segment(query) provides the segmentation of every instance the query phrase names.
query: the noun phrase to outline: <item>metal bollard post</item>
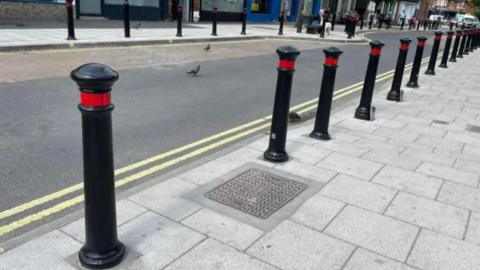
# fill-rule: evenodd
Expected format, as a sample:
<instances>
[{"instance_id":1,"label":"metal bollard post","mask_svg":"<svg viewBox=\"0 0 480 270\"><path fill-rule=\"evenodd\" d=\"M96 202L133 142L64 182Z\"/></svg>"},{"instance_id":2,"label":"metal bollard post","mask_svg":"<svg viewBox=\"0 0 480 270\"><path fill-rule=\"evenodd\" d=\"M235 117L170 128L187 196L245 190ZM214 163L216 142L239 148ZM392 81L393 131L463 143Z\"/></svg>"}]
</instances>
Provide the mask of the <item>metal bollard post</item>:
<instances>
[{"instance_id":1,"label":"metal bollard post","mask_svg":"<svg viewBox=\"0 0 480 270\"><path fill-rule=\"evenodd\" d=\"M411 43L411 39L407 38L400 39L400 44L399 55L397 61L396 67L392 84L391 89L387 95L387 100L399 102L402 101L403 92L401 89L401 85L404 72L405 65L408 52L409 44Z\"/></svg>"},{"instance_id":2,"label":"metal bollard post","mask_svg":"<svg viewBox=\"0 0 480 270\"><path fill-rule=\"evenodd\" d=\"M66 5L67 19L67 23L68 33L67 40L76 40L74 28L73 9L73 0L66 0Z\"/></svg>"},{"instance_id":3,"label":"metal bollard post","mask_svg":"<svg viewBox=\"0 0 480 270\"><path fill-rule=\"evenodd\" d=\"M463 55L464 51L467 38L466 32L464 29L462 32L462 38L459 49L457 56L457 58L463 58Z\"/></svg>"},{"instance_id":4,"label":"metal bollard post","mask_svg":"<svg viewBox=\"0 0 480 270\"><path fill-rule=\"evenodd\" d=\"M177 32L176 36L178 37L182 37L182 25L183 13L183 9L182 5L178 5L177 10Z\"/></svg>"},{"instance_id":5,"label":"metal bollard post","mask_svg":"<svg viewBox=\"0 0 480 270\"><path fill-rule=\"evenodd\" d=\"M370 43L371 49L365 78L360 101L360 105L356 109L354 117L358 119L365 120L374 120L373 110L375 109L371 105L373 96L376 77L382 47L385 45L382 41L376 40Z\"/></svg>"},{"instance_id":6,"label":"metal bollard post","mask_svg":"<svg viewBox=\"0 0 480 270\"><path fill-rule=\"evenodd\" d=\"M474 50L474 45L475 31L477 30L473 29L471 31L471 36L469 44L469 52L473 52Z\"/></svg>"},{"instance_id":7,"label":"metal bollard post","mask_svg":"<svg viewBox=\"0 0 480 270\"><path fill-rule=\"evenodd\" d=\"M466 36L467 36L464 50L463 54L465 55L469 55L469 45L471 41L471 30L466 30Z\"/></svg>"},{"instance_id":8,"label":"metal bollard post","mask_svg":"<svg viewBox=\"0 0 480 270\"><path fill-rule=\"evenodd\" d=\"M449 30L452 31L453 29L453 24L454 26L453 22L450 21L449 24Z\"/></svg>"},{"instance_id":9,"label":"metal bollard post","mask_svg":"<svg viewBox=\"0 0 480 270\"><path fill-rule=\"evenodd\" d=\"M247 9L244 7L242 11L242 28L241 35L246 35L246 21L247 13Z\"/></svg>"},{"instance_id":10,"label":"metal bollard post","mask_svg":"<svg viewBox=\"0 0 480 270\"><path fill-rule=\"evenodd\" d=\"M423 27L424 31L426 31L428 26L428 22L429 21L425 20L423 22Z\"/></svg>"},{"instance_id":11,"label":"metal bollard post","mask_svg":"<svg viewBox=\"0 0 480 270\"><path fill-rule=\"evenodd\" d=\"M448 31L447 33L447 37L445 46L444 51L442 57L441 63L440 63L439 67L443 68L447 68L448 67L447 64L449 54L452 40L453 32L454 31Z\"/></svg>"},{"instance_id":12,"label":"metal bollard post","mask_svg":"<svg viewBox=\"0 0 480 270\"><path fill-rule=\"evenodd\" d=\"M417 21L417 25L416 30L419 31L420 25L421 24L420 21Z\"/></svg>"},{"instance_id":13,"label":"metal bollard post","mask_svg":"<svg viewBox=\"0 0 480 270\"><path fill-rule=\"evenodd\" d=\"M405 22L405 18L402 18L401 21L401 26L400 30L403 30Z\"/></svg>"},{"instance_id":14,"label":"metal bollard post","mask_svg":"<svg viewBox=\"0 0 480 270\"><path fill-rule=\"evenodd\" d=\"M129 38L130 36L130 9L128 0L125 0L124 3L124 17L123 15L124 23L124 34L126 38Z\"/></svg>"},{"instance_id":15,"label":"metal bollard post","mask_svg":"<svg viewBox=\"0 0 480 270\"><path fill-rule=\"evenodd\" d=\"M278 35L283 35L283 31L285 16L285 12L283 9L280 14L279 21L279 30Z\"/></svg>"},{"instance_id":16,"label":"metal bollard post","mask_svg":"<svg viewBox=\"0 0 480 270\"><path fill-rule=\"evenodd\" d=\"M85 237L85 243L79 252L79 260L82 265L89 268L107 268L112 267L120 263L125 253L125 246L118 240L117 233L113 157L112 132L111 113L115 107L110 101L112 86L119 77L117 72L102 64L85 64L72 71L70 76L79 86L81 102L78 106L82 116L83 154L84 171L85 223L86 232Z\"/></svg>"},{"instance_id":17,"label":"metal bollard post","mask_svg":"<svg viewBox=\"0 0 480 270\"><path fill-rule=\"evenodd\" d=\"M279 56L278 74L272 120L269 143L268 149L264 153L264 159L274 162L282 162L288 160L289 157L285 149L288 121L288 117L290 102L293 76L295 69L295 61L300 53L295 47L289 46L281 46L276 51Z\"/></svg>"},{"instance_id":18,"label":"metal bollard post","mask_svg":"<svg viewBox=\"0 0 480 270\"><path fill-rule=\"evenodd\" d=\"M412 67L411 74L409 80L409 81L406 86L408 87L415 88L419 87L418 82L418 77L422 60L422 57L424 48L427 38L428 37L422 36L418 37L417 38L417 46L414 61Z\"/></svg>"},{"instance_id":19,"label":"metal bollard post","mask_svg":"<svg viewBox=\"0 0 480 270\"><path fill-rule=\"evenodd\" d=\"M368 29L371 29L372 28L373 20L373 16L370 16L370 19L368 25Z\"/></svg>"},{"instance_id":20,"label":"metal bollard post","mask_svg":"<svg viewBox=\"0 0 480 270\"><path fill-rule=\"evenodd\" d=\"M456 58L461 37L462 37L462 30L456 30L456 37L454 43L454 44L451 55L449 61L452 62L456 62Z\"/></svg>"},{"instance_id":21,"label":"metal bollard post","mask_svg":"<svg viewBox=\"0 0 480 270\"><path fill-rule=\"evenodd\" d=\"M364 23L364 19L363 14L360 18L360 30L363 30Z\"/></svg>"},{"instance_id":22,"label":"metal bollard post","mask_svg":"<svg viewBox=\"0 0 480 270\"><path fill-rule=\"evenodd\" d=\"M217 36L217 22L218 10L217 8L213 8L213 12L212 25L212 31L211 35L213 36Z\"/></svg>"},{"instance_id":23,"label":"metal bollard post","mask_svg":"<svg viewBox=\"0 0 480 270\"><path fill-rule=\"evenodd\" d=\"M323 50L325 54L324 68L320 91L316 115L314 128L312 132L310 133L310 137L321 140L329 140L330 136L328 132L329 123L331 108L333 94L337 67L338 67L338 58L343 52L335 47L329 47Z\"/></svg>"},{"instance_id":24,"label":"metal bollard post","mask_svg":"<svg viewBox=\"0 0 480 270\"><path fill-rule=\"evenodd\" d=\"M430 75L435 75L435 67L438 55L439 47L440 46L441 38L443 34L441 31L437 31L435 32L434 43L432 48L431 55L429 61L428 67L425 73L425 74Z\"/></svg>"}]
</instances>

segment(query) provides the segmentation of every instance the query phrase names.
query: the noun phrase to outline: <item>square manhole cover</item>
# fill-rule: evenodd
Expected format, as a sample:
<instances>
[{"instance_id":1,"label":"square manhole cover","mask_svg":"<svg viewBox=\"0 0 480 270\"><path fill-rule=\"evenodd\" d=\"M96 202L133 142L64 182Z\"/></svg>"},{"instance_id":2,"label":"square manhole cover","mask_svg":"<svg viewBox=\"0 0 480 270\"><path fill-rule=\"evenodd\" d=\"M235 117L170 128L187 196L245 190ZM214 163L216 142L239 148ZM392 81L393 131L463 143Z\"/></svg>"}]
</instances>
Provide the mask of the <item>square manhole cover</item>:
<instances>
[{"instance_id":1,"label":"square manhole cover","mask_svg":"<svg viewBox=\"0 0 480 270\"><path fill-rule=\"evenodd\" d=\"M308 185L267 172L257 169L249 169L241 174L204 194L208 198L260 218L266 219L272 214L298 195L308 187Z\"/></svg>"},{"instance_id":2,"label":"square manhole cover","mask_svg":"<svg viewBox=\"0 0 480 270\"><path fill-rule=\"evenodd\" d=\"M472 132L476 133L480 133L480 126L474 125L472 125L468 124L466 128L466 130Z\"/></svg>"}]
</instances>

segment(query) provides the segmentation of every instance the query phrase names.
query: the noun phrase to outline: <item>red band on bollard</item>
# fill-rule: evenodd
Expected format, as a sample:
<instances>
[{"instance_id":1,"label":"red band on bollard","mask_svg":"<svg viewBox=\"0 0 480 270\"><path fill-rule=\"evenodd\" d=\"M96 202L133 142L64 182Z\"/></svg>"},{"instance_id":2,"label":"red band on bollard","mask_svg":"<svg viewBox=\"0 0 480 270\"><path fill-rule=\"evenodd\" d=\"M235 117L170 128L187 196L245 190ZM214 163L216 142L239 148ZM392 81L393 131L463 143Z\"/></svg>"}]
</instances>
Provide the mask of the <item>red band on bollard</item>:
<instances>
[{"instance_id":1,"label":"red band on bollard","mask_svg":"<svg viewBox=\"0 0 480 270\"><path fill-rule=\"evenodd\" d=\"M370 53L372 54L370 55L374 55L376 56L381 55L381 49L376 48L372 48Z\"/></svg>"},{"instance_id":2,"label":"red band on bollard","mask_svg":"<svg viewBox=\"0 0 480 270\"><path fill-rule=\"evenodd\" d=\"M463 34L461 33L456 33L456 36L459 37Z\"/></svg>"},{"instance_id":3,"label":"red band on bollard","mask_svg":"<svg viewBox=\"0 0 480 270\"><path fill-rule=\"evenodd\" d=\"M338 65L338 58L326 57L328 58L325 58L324 64L329 65Z\"/></svg>"},{"instance_id":4,"label":"red band on bollard","mask_svg":"<svg viewBox=\"0 0 480 270\"><path fill-rule=\"evenodd\" d=\"M279 60L279 66L277 67L281 68L288 69L293 69L295 66L295 61L287 60Z\"/></svg>"},{"instance_id":5,"label":"red band on bollard","mask_svg":"<svg viewBox=\"0 0 480 270\"><path fill-rule=\"evenodd\" d=\"M409 44L407 43L401 43L400 48L401 49L408 49L409 48Z\"/></svg>"},{"instance_id":6,"label":"red band on bollard","mask_svg":"<svg viewBox=\"0 0 480 270\"><path fill-rule=\"evenodd\" d=\"M423 47L425 45L426 41L421 40L423 41L418 41L418 47Z\"/></svg>"},{"instance_id":7,"label":"red band on bollard","mask_svg":"<svg viewBox=\"0 0 480 270\"><path fill-rule=\"evenodd\" d=\"M435 38L433 39L437 40L441 40L441 36L439 35L435 35Z\"/></svg>"},{"instance_id":8,"label":"red band on bollard","mask_svg":"<svg viewBox=\"0 0 480 270\"><path fill-rule=\"evenodd\" d=\"M447 34L447 39L451 39L452 38L452 34L450 33Z\"/></svg>"},{"instance_id":9,"label":"red band on bollard","mask_svg":"<svg viewBox=\"0 0 480 270\"><path fill-rule=\"evenodd\" d=\"M83 106L92 107L98 107L107 106L111 104L111 94L110 92L106 93L97 94L82 92L81 91L80 96L81 102L79 103Z\"/></svg>"}]
</instances>

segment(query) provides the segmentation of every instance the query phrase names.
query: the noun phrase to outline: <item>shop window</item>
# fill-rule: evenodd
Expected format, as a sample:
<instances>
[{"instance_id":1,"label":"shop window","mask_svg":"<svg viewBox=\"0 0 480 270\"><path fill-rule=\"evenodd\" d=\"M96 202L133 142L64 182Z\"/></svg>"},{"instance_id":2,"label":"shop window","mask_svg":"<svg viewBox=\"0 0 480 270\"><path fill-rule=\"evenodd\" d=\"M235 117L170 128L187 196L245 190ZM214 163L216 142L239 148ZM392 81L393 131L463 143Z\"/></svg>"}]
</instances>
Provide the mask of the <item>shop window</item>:
<instances>
[{"instance_id":1,"label":"shop window","mask_svg":"<svg viewBox=\"0 0 480 270\"><path fill-rule=\"evenodd\" d=\"M269 0L252 0L251 5L251 12L254 13L269 13Z\"/></svg>"},{"instance_id":2,"label":"shop window","mask_svg":"<svg viewBox=\"0 0 480 270\"><path fill-rule=\"evenodd\" d=\"M219 12L241 12L242 10L243 4L243 0L202 0L201 3L202 10L213 10L213 8L217 8Z\"/></svg>"}]
</instances>

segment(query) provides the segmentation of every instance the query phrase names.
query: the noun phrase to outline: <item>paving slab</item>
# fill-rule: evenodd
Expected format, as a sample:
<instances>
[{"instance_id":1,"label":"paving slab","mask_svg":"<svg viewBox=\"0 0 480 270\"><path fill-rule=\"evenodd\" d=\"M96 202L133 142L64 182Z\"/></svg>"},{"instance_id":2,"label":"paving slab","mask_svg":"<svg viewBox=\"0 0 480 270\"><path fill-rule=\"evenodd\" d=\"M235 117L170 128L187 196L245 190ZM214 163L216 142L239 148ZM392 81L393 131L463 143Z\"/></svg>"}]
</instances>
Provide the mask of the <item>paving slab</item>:
<instances>
[{"instance_id":1,"label":"paving slab","mask_svg":"<svg viewBox=\"0 0 480 270\"><path fill-rule=\"evenodd\" d=\"M204 208L182 221L183 224L205 234L239 250L244 250L249 246L264 233L260 230L231 218L217 213L211 210Z\"/></svg>"},{"instance_id":2,"label":"paving slab","mask_svg":"<svg viewBox=\"0 0 480 270\"><path fill-rule=\"evenodd\" d=\"M374 211L382 214L397 192L395 189L380 185L356 178L344 175L338 175L323 188L320 192L322 195L360 207Z\"/></svg>"},{"instance_id":3,"label":"paving slab","mask_svg":"<svg viewBox=\"0 0 480 270\"><path fill-rule=\"evenodd\" d=\"M436 165L431 163L425 162L415 171L426 175L433 176L454 182L459 183L470 186L477 186L479 177L477 174L475 174L439 165Z\"/></svg>"},{"instance_id":4,"label":"paving slab","mask_svg":"<svg viewBox=\"0 0 480 270\"><path fill-rule=\"evenodd\" d=\"M290 221L283 221L279 226L262 238L246 251L248 254L274 265L282 269L311 270L339 270L347 259L354 249L353 245L344 242Z\"/></svg>"},{"instance_id":5,"label":"paving slab","mask_svg":"<svg viewBox=\"0 0 480 270\"><path fill-rule=\"evenodd\" d=\"M209 238L197 246L189 252L165 268L165 270L181 270L204 269L231 270L233 269L238 270L250 270L254 269L263 270L274 270L275 268L254 258L232 248L213 239Z\"/></svg>"},{"instance_id":6,"label":"paving slab","mask_svg":"<svg viewBox=\"0 0 480 270\"><path fill-rule=\"evenodd\" d=\"M324 232L330 235L378 253L387 257L401 261L405 260L413 244L419 229L418 227L372 212L352 206L347 206L329 225Z\"/></svg>"},{"instance_id":7,"label":"paving slab","mask_svg":"<svg viewBox=\"0 0 480 270\"><path fill-rule=\"evenodd\" d=\"M480 247L474 245L466 242L426 230L422 230L408 260L408 264L426 270L465 270L480 269Z\"/></svg>"},{"instance_id":8,"label":"paving slab","mask_svg":"<svg viewBox=\"0 0 480 270\"><path fill-rule=\"evenodd\" d=\"M441 189L437 199L440 201L463 208L475 211L480 212L480 189L459 184L446 181Z\"/></svg>"},{"instance_id":9,"label":"paving slab","mask_svg":"<svg viewBox=\"0 0 480 270\"><path fill-rule=\"evenodd\" d=\"M362 156L362 158L369 160L383 163L397 167L413 171L418 167L419 167L422 162L421 160L414 157L406 158L394 152L386 150L373 150Z\"/></svg>"},{"instance_id":10,"label":"paving slab","mask_svg":"<svg viewBox=\"0 0 480 270\"><path fill-rule=\"evenodd\" d=\"M315 165L320 167L341 173L353 176L367 180L371 179L380 169L383 165L383 164L362 159L342 154L337 153L333 153Z\"/></svg>"},{"instance_id":11,"label":"paving slab","mask_svg":"<svg viewBox=\"0 0 480 270\"><path fill-rule=\"evenodd\" d=\"M427 199L401 192L395 197L395 198L384 214L418 226L450 236L460 239L463 239L464 234L469 215L469 211L432 200Z\"/></svg>"},{"instance_id":12,"label":"paving slab","mask_svg":"<svg viewBox=\"0 0 480 270\"><path fill-rule=\"evenodd\" d=\"M393 260L372 252L362 248L358 248L351 257L346 265L342 270L415 270L414 268Z\"/></svg>"}]
</instances>

